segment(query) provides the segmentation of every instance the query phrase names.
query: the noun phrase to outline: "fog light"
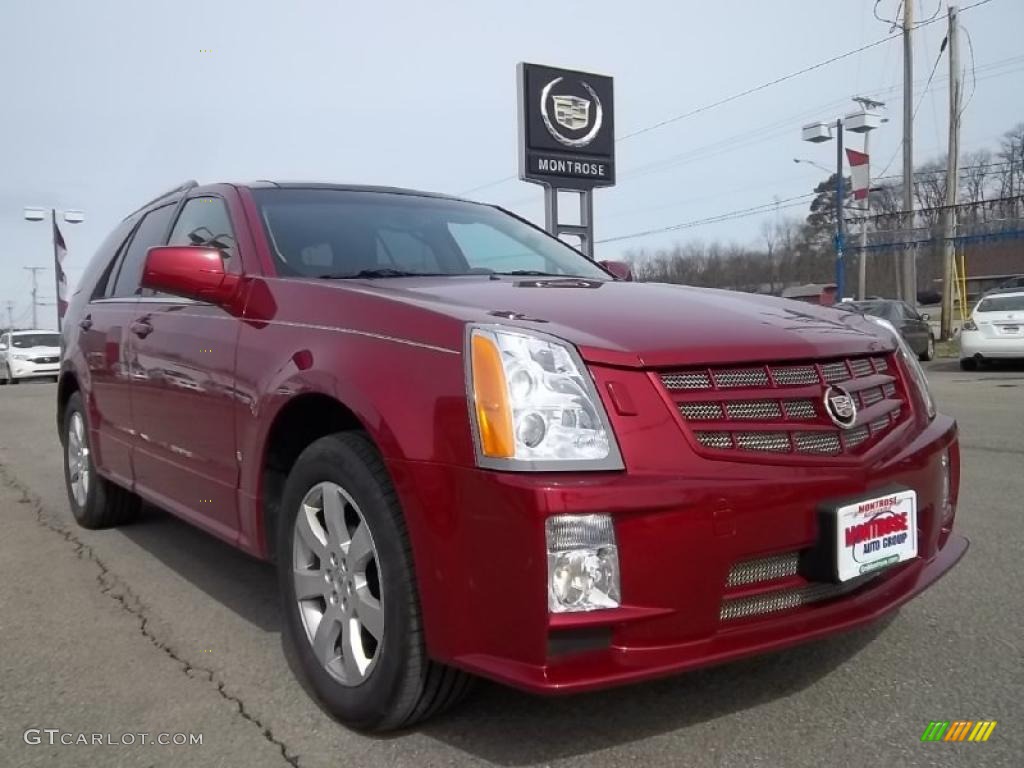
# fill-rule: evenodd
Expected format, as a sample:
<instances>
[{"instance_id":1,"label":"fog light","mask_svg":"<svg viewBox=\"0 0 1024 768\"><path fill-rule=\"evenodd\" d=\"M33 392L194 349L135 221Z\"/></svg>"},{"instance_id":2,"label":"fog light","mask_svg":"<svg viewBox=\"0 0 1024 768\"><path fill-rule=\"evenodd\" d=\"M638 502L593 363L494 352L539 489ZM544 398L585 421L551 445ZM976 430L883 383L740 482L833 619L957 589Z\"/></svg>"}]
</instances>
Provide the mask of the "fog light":
<instances>
[{"instance_id":1,"label":"fog light","mask_svg":"<svg viewBox=\"0 0 1024 768\"><path fill-rule=\"evenodd\" d=\"M949 454L948 450L944 450L940 457L941 484L938 505L942 527L947 528L951 527L954 514L954 506L952 501L951 482L951 472Z\"/></svg>"},{"instance_id":2,"label":"fog light","mask_svg":"<svg viewBox=\"0 0 1024 768\"><path fill-rule=\"evenodd\" d=\"M549 610L554 613L585 611L617 607L620 603L620 590L617 546L611 517L606 515L563 515L549 518L546 523Z\"/></svg>"}]
</instances>

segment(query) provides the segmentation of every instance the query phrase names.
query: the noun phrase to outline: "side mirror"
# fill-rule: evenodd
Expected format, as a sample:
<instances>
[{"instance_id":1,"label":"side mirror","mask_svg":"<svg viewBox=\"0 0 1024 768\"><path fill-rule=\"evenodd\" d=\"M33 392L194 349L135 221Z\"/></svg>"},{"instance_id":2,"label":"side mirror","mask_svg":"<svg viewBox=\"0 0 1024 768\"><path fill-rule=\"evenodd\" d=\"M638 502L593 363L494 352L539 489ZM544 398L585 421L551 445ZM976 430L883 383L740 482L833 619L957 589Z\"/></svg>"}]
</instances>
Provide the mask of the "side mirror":
<instances>
[{"instance_id":1,"label":"side mirror","mask_svg":"<svg viewBox=\"0 0 1024 768\"><path fill-rule=\"evenodd\" d=\"M149 249L146 256L141 285L154 290L195 300L221 305L228 304L234 298L239 282L237 275L225 273L222 254L218 249L199 246L156 246Z\"/></svg>"},{"instance_id":2,"label":"side mirror","mask_svg":"<svg viewBox=\"0 0 1024 768\"><path fill-rule=\"evenodd\" d=\"M608 271L612 273L617 279L625 281L633 281L633 276L631 266L628 262L612 260L598 261L598 264Z\"/></svg>"},{"instance_id":3,"label":"side mirror","mask_svg":"<svg viewBox=\"0 0 1024 768\"><path fill-rule=\"evenodd\" d=\"M927 313L921 313L921 319L924 321L929 321L931 316Z\"/></svg>"}]
</instances>

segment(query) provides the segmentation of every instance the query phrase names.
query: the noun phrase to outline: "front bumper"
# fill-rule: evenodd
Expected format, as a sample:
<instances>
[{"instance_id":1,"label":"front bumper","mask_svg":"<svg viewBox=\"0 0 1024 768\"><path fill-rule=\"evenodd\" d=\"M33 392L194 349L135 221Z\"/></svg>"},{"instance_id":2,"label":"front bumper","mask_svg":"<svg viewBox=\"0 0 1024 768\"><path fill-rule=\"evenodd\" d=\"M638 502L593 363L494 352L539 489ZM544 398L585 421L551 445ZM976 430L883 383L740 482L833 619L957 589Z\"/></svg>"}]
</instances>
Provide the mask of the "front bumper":
<instances>
[{"instance_id":1,"label":"front bumper","mask_svg":"<svg viewBox=\"0 0 1024 768\"><path fill-rule=\"evenodd\" d=\"M693 459L692 469L681 475L620 473L510 474L415 462L388 462L409 521L429 651L433 658L510 685L538 693L571 693L638 681L787 647L863 625L892 610L921 592L956 564L969 544L939 519L940 453L950 450L955 502L959 469L955 422L940 415L917 435L888 449L869 466L804 468ZM746 560L807 549L818 540L816 507L824 500L870 494L893 484L913 488L918 494L918 558L887 570L857 590L828 600L747 618L722 619L722 600L752 591L725 586L731 567ZM614 517L620 559L622 607L610 610L554 615L547 612L544 522L551 514L609 513ZM808 585L801 577L790 577L785 586ZM771 581L762 591L784 586Z\"/></svg>"},{"instance_id":2,"label":"front bumper","mask_svg":"<svg viewBox=\"0 0 1024 768\"><path fill-rule=\"evenodd\" d=\"M961 331L960 338L960 359L966 359L979 355L985 358L1024 358L1024 335L1016 337L985 337L981 331Z\"/></svg>"},{"instance_id":3,"label":"front bumper","mask_svg":"<svg viewBox=\"0 0 1024 768\"><path fill-rule=\"evenodd\" d=\"M60 370L60 366L59 362L49 363L35 363L31 361L21 361L12 359L8 363L11 377L15 379L24 379L40 377L50 377L57 376Z\"/></svg>"}]
</instances>

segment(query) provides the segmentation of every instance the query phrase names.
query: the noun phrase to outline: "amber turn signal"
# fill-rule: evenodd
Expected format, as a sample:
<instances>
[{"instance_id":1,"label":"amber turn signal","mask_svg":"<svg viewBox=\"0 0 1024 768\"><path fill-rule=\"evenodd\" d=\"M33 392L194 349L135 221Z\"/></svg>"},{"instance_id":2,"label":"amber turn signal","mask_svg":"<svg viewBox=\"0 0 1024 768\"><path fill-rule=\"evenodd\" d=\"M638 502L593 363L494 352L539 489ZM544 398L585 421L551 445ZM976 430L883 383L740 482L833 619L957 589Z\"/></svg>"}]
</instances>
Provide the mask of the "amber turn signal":
<instances>
[{"instance_id":1,"label":"amber turn signal","mask_svg":"<svg viewBox=\"0 0 1024 768\"><path fill-rule=\"evenodd\" d=\"M480 447L484 456L495 458L512 458L515 454L513 422L501 353L495 339L478 331L474 331L471 342L473 395L480 435Z\"/></svg>"}]
</instances>

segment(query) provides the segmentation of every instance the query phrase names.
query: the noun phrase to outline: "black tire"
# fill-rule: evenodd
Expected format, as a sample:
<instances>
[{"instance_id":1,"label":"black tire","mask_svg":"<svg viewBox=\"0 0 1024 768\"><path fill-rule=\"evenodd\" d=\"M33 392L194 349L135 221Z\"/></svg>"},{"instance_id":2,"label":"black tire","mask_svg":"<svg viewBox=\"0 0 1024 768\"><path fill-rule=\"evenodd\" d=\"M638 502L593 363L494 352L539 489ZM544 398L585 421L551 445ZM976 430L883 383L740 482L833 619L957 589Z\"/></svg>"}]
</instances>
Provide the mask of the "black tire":
<instances>
[{"instance_id":1,"label":"black tire","mask_svg":"<svg viewBox=\"0 0 1024 768\"><path fill-rule=\"evenodd\" d=\"M924 351L919 355L919 359L926 362L931 361L934 357L935 352L934 339L929 335Z\"/></svg>"},{"instance_id":2,"label":"black tire","mask_svg":"<svg viewBox=\"0 0 1024 768\"><path fill-rule=\"evenodd\" d=\"M8 385L8 376L7 372L6 365L0 364L0 386Z\"/></svg>"},{"instance_id":3,"label":"black tire","mask_svg":"<svg viewBox=\"0 0 1024 768\"><path fill-rule=\"evenodd\" d=\"M361 432L341 432L316 440L299 455L286 481L277 529L276 554L286 640L320 703L342 723L361 730L379 732L406 727L434 715L456 703L468 690L473 679L465 673L430 660L427 655L409 537L398 498L384 463L372 442ZM384 615L384 631L372 669L360 684L348 686L335 679L316 658L299 612L293 576L293 556L296 516L309 490L326 481L342 488L356 503L373 539Z\"/></svg>"},{"instance_id":4,"label":"black tire","mask_svg":"<svg viewBox=\"0 0 1024 768\"><path fill-rule=\"evenodd\" d=\"M973 358L962 358L959 362L961 370L966 371L973 371L977 369L977 360Z\"/></svg>"},{"instance_id":5,"label":"black tire","mask_svg":"<svg viewBox=\"0 0 1024 768\"><path fill-rule=\"evenodd\" d=\"M70 507L75 520L81 527L89 529L102 529L127 523L137 517L141 506L139 496L98 475L91 461L92 452L88 428L88 419L80 393L74 392L66 404L61 439L65 483ZM80 414L85 426L85 441L89 451L89 481L84 503L79 504L72 489L68 446L70 425L75 414Z\"/></svg>"}]
</instances>

